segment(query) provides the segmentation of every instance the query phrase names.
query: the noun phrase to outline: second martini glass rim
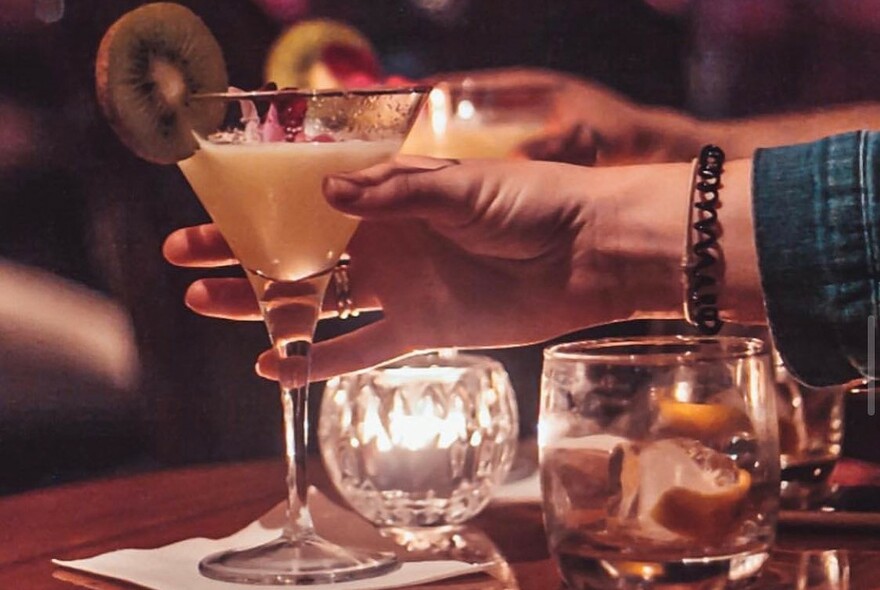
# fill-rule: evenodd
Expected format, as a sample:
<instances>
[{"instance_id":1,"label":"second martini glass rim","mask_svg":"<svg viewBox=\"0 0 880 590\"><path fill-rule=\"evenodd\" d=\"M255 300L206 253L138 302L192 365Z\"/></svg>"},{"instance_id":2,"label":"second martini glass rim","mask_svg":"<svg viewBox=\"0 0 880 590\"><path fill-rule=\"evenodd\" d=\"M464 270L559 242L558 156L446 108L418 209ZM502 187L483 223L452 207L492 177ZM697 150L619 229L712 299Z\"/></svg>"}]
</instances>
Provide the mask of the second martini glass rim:
<instances>
[{"instance_id":1,"label":"second martini glass rim","mask_svg":"<svg viewBox=\"0 0 880 590\"><path fill-rule=\"evenodd\" d=\"M191 100L226 99L252 99L282 97L293 97L308 98L386 95L426 94L432 90L432 85L413 85L398 87L354 88L346 89L307 89L291 88L275 90L264 90L204 93L195 93L190 96Z\"/></svg>"}]
</instances>

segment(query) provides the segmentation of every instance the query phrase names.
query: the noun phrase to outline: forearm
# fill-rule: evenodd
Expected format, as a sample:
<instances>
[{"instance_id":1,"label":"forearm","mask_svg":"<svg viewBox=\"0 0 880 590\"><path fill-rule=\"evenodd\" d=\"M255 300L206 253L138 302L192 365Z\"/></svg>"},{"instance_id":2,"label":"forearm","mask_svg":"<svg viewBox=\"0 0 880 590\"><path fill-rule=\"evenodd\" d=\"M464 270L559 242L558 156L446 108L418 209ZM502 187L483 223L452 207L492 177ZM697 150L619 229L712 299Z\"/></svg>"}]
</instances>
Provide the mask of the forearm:
<instances>
[{"instance_id":1,"label":"forearm","mask_svg":"<svg viewBox=\"0 0 880 590\"><path fill-rule=\"evenodd\" d=\"M666 138L667 160L688 160L696 155L702 145L709 143L721 146L729 158L750 158L757 148L798 144L849 131L864 129L880 129L880 103L861 103L837 106L803 113L789 113L730 120L707 121L699 120L677 112L654 109L647 111L649 117Z\"/></svg>"},{"instance_id":2,"label":"forearm","mask_svg":"<svg viewBox=\"0 0 880 590\"><path fill-rule=\"evenodd\" d=\"M876 206L880 182L880 133L853 132L792 146L757 150L754 159L729 160L724 167L719 195L720 251L723 261L718 289L719 309L724 319L744 323L769 322L777 345L791 371L810 385L824 385L847 382L869 372L873 359L866 353L870 321L876 326L880 296L880 207ZM605 299L617 317L681 316L682 295L680 261L683 251L691 163L594 169L591 174L599 209L595 250L603 257L598 269L616 277ZM829 122L847 119L832 117Z\"/></svg>"},{"instance_id":3,"label":"forearm","mask_svg":"<svg viewBox=\"0 0 880 590\"><path fill-rule=\"evenodd\" d=\"M596 234L594 248L600 257L599 274L613 281L608 287L607 303L615 320L630 317L682 317L683 301L681 260L683 255L687 219L688 189L693 168L690 163L588 169L584 172L590 177L583 185L590 187L600 212L595 226L583 229ZM751 160L728 161L723 172L719 219L723 232L720 240L725 267L720 286L720 309L725 319L747 323L764 322L763 302L755 248L751 203Z\"/></svg>"}]
</instances>

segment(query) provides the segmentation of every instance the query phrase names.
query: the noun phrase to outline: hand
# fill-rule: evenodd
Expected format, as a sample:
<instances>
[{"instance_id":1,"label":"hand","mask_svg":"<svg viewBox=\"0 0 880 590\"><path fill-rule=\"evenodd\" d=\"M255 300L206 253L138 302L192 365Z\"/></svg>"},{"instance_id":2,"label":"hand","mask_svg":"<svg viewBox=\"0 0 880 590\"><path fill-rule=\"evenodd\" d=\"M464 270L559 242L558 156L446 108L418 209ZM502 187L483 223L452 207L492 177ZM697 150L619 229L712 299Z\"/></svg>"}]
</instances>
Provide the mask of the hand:
<instances>
[{"instance_id":1,"label":"hand","mask_svg":"<svg viewBox=\"0 0 880 590\"><path fill-rule=\"evenodd\" d=\"M454 73L436 76L436 80L453 80L465 77L477 84L502 86L550 85L557 88L554 111L543 134L523 144L518 150L523 156L533 159L587 165L615 165L657 162L688 161L699 152L700 136L704 135L698 122L682 113L635 103L615 92L596 83L556 71L532 68L510 68Z\"/></svg>"},{"instance_id":2,"label":"hand","mask_svg":"<svg viewBox=\"0 0 880 590\"><path fill-rule=\"evenodd\" d=\"M313 378L317 380L369 366L418 350L452 346L467 348L508 346L542 341L584 326L624 318L647 306L638 297L650 292L650 308L677 309L679 298L676 267L679 258L681 212L662 207L662 213L628 205L643 197L629 189L659 185L646 182L647 169L621 174L613 171L537 162L487 161L458 162L405 156L358 173L327 178L324 191L331 205L364 219L349 246L352 297L358 309L381 309L382 319L354 331L313 345ZM201 279L192 284L185 297L187 305L203 315L240 319L259 319L259 311L245 279ZM181 229L168 236L163 253L170 262L186 266L210 266L234 263L232 254L213 225ZM258 373L274 377L274 354L268 351L259 358ZM617 228L624 221L632 231L622 235ZM336 306L331 300L324 305L328 316ZM675 177L674 187L683 186L683 178Z\"/></svg>"},{"instance_id":3,"label":"hand","mask_svg":"<svg viewBox=\"0 0 880 590\"><path fill-rule=\"evenodd\" d=\"M555 112L544 134L525 143L519 151L530 159L557 161L586 165L616 165L660 162L683 161L691 159L698 149L699 133L696 122L682 113L638 104L598 84L573 78L560 76Z\"/></svg>"}]
</instances>

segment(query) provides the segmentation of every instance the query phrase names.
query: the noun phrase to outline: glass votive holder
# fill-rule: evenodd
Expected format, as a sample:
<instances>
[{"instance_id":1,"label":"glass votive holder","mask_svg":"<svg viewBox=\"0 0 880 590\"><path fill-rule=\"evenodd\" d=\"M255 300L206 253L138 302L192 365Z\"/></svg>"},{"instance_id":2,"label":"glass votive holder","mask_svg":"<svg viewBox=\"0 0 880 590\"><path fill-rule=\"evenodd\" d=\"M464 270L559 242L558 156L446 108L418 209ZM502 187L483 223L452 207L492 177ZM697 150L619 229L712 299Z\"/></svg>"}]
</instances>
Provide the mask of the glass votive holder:
<instances>
[{"instance_id":1,"label":"glass votive holder","mask_svg":"<svg viewBox=\"0 0 880 590\"><path fill-rule=\"evenodd\" d=\"M504 366L488 357L451 351L420 354L380 367L331 379L324 390L320 413L318 434L322 456L331 481L354 510L379 527L407 528L455 525L472 518L486 506L496 485L503 481L511 466L517 448L518 414L515 396Z\"/></svg>"}]
</instances>

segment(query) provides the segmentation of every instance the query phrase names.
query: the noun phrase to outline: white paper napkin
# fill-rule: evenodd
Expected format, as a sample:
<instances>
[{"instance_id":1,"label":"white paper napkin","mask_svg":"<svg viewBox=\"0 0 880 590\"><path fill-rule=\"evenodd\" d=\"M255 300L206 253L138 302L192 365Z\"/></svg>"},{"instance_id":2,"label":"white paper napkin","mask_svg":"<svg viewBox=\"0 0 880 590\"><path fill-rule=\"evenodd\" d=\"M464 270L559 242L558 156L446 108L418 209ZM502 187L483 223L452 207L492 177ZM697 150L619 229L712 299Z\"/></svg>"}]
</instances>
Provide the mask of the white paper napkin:
<instances>
[{"instance_id":1,"label":"white paper napkin","mask_svg":"<svg viewBox=\"0 0 880 590\"><path fill-rule=\"evenodd\" d=\"M264 516L229 537L216 540L201 538L190 539L153 549L123 549L84 559L69 561L54 559L53 563L62 567L132 583L153 590L254 590L255 586L217 581L202 576L198 570L198 562L209 554L232 548L252 546L277 538L280 533L284 515L284 504L279 504ZM401 568L378 577L341 583L308 585L310 590L379 590L427 583L443 579L478 573L489 569L491 564L472 564L460 561L443 560L436 561L404 562ZM318 532L323 534L322 524L345 522L345 527L332 529L345 531L345 539L329 539L361 547L389 549L389 542L381 538L372 527L348 511L334 504L319 493L312 492L310 501Z\"/></svg>"}]
</instances>

